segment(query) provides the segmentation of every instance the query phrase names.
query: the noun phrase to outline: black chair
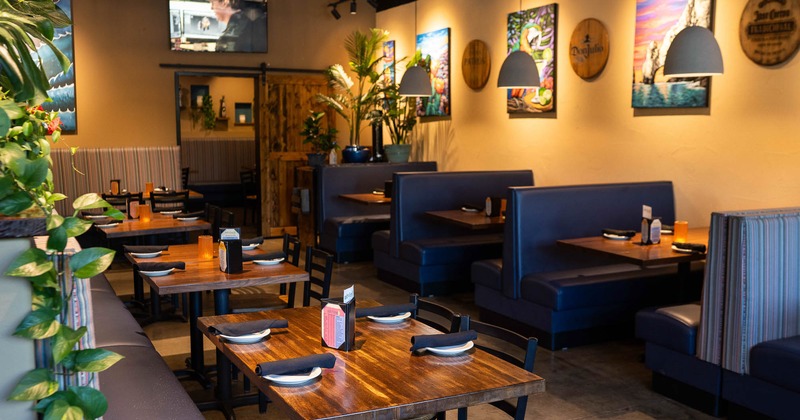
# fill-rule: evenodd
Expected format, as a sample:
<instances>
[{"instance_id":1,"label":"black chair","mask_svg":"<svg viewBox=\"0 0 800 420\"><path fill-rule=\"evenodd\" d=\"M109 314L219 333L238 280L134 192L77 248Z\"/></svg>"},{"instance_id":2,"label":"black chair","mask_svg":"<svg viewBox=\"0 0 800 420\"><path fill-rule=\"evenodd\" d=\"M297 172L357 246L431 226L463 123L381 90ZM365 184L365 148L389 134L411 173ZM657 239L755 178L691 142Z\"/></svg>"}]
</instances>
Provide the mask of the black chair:
<instances>
[{"instance_id":1,"label":"black chair","mask_svg":"<svg viewBox=\"0 0 800 420\"><path fill-rule=\"evenodd\" d=\"M325 251L309 246L306 249L305 269L309 274L309 280L304 283L304 287L303 306L309 306L312 297L318 300L324 299L329 297L333 268L333 255Z\"/></svg>"},{"instance_id":2,"label":"black chair","mask_svg":"<svg viewBox=\"0 0 800 420\"><path fill-rule=\"evenodd\" d=\"M245 294L252 289L246 288L242 288L238 289L231 294L231 313L241 313L261 311L294 307L297 283L290 283L288 289L288 296L286 284L281 284L278 295L271 293L262 293L259 288L253 288L255 292L249 293L249 300L253 300L255 295L258 302L258 307L235 308L237 300L243 299ZM286 256L286 262L298 267L301 248L301 244L298 238L284 233L283 244L283 251ZM332 264L330 270L332 274Z\"/></svg>"},{"instance_id":3,"label":"black chair","mask_svg":"<svg viewBox=\"0 0 800 420\"><path fill-rule=\"evenodd\" d=\"M298 237L290 235L284 232L282 249L287 258L287 262L291 264L299 267L299 260L301 248L301 243ZM286 284L284 283L280 285L280 294L282 295L286 294Z\"/></svg>"},{"instance_id":4,"label":"black chair","mask_svg":"<svg viewBox=\"0 0 800 420\"><path fill-rule=\"evenodd\" d=\"M151 192L151 204L153 212L166 211L173 211L177 210L186 211L188 210L188 190L182 191L155 191Z\"/></svg>"},{"instance_id":5,"label":"black chair","mask_svg":"<svg viewBox=\"0 0 800 420\"><path fill-rule=\"evenodd\" d=\"M102 193L101 197L115 208L122 212L127 214L129 207L129 202L138 202L139 204L143 204L143 192L138 193L110 194Z\"/></svg>"},{"instance_id":6,"label":"black chair","mask_svg":"<svg viewBox=\"0 0 800 420\"><path fill-rule=\"evenodd\" d=\"M260 207L260 204L258 198L258 185L255 170L240 171L241 193L241 203L243 207L243 224L247 224L247 218L248 208L251 212L252 223L256 223Z\"/></svg>"},{"instance_id":7,"label":"black chair","mask_svg":"<svg viewBox=\"0 0 800 420\"><path fill-rule=\"evenodd\" d=\"M461 323L460 327L461 331L472 330L477 331L479 339L475 341L475 347L522 368L532 373L533 371L538 341L535 337L525 337L517 333L495 325L473 320L467 315L461 317ZM517 399L516 405L504 400L489 403L500 409L517 420L524 420L528 397L524 396ZM458 409L458 420L465 420L467 416L467 406Z\"/></svg>"},{"instance_id":8,"label":"black chair","mask_svg":"<svg viewBox=\"0 0 800 420\"><path fill-rule=\"evenodd\" d=\"M185 167L181 169L181 175L182 187L184 190L188 190L188 183L189 179L190 169L189 167Z\"/></svg>"},{"instance_id":9,"label":"black chair","mask_svg":"<svg viewBox=\"0 0 800 420\"><path fill-rule=\"evenodd\" d=\"M445 307L427 299L421 298L415 293L410 296L410 302L415 305L417 309L412 314L413 318L439 331L446 333L458 332L460 327L460 322L461 316L457 313Z\"/></svg>"}]
</instances>

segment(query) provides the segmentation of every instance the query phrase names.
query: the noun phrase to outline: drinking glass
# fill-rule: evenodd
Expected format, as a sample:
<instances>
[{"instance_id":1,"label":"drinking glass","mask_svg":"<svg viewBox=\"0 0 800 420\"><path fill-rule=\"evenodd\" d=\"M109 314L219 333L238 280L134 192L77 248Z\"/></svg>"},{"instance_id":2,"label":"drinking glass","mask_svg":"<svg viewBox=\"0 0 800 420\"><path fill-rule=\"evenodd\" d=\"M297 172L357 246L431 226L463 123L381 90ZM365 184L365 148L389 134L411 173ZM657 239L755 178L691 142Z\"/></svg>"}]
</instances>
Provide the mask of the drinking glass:
<instances>
[{"instance_id":1,"label":"drinking glass","mask_svg":"<svg viewBox=\"0 0 800 420\"><path fill-rule=\"evenodd\" d=\"M141 205L138 207L139 219L142 222L147 223L151 221L152 214L151 207L148 205Z\"/></svg>"},{"instance_id":2,"label":"drinking glass","mask_svg":"<svg viewBox=\"0 0 800 420\"><path fill-rule=\"evenodd\" d=\"M673 242L684 243L688 241L688 221L674 221L674 228L673 235L674 235Z\"/></svg>"}]
</instances>

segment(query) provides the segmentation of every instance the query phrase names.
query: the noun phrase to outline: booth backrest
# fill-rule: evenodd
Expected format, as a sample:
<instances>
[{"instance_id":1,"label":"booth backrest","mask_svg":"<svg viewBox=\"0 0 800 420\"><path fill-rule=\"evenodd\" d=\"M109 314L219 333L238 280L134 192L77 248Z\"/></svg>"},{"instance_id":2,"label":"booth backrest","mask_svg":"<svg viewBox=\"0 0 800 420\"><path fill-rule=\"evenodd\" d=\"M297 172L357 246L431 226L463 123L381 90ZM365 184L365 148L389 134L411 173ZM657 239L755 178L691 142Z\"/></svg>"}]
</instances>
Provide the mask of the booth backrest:
<instances>
[{"instance_id":1,"label":"booth backrest","mask_svg":"<svg viewBox=\"0 0 800 420\"><path fill-rule=\"evenodd\" d=\"M742 373L748 370L749 349L760 341L800 334L800 322L797 318L800 301L800 258L796 217L800 212L800 208L786 208L712 213L711 219L706 267L704 277L700 324L698 328L697 356L706 362L722 365L724 356L726 368ZM786 298L794 302L788 310Z\"/></svg>"},{"instance_id":2,"label":"booth backrest","mask_svg":"<svg viewBox=\"0 0 800 420\"><path fill-rule=\"evenodd\" d=\"M368 193L378 188L383 189L386 181L392 179L393 172L437 171L437 162L414 162L407 163L346 164L322 166L318 168L316 183L318 210L317 226L321 226L325 219L336 217L348 217L358 215L381 214L389 214L389 207L378 205L365 205L340 198L339 194Z\"/></svg>"},{"instance_id":3,"label":"booth backrest","mask_svg":"<svg viewBox=\"0 0 800 420\"><path fill-rule=\"evenodd\" d=\"M449 236L472 235L473 231L439 222L424 213L428 211L459 209L465 204L483 205L487 196L504 197L508 188L512 186L532 186L534 182L532 170L517 170L511 171L449 172L425 173L395 173L391 209L390 234L390 254L398 258L400 244L405 241Z\"/></svg>"},{"instance_id":4,"label":"booth backrest","mask_svg":"<svg viewBox=\"0 0 800 420\"><path fill-rule=\"evenodd\" d=\"M255 168L257 157L254 138L213 138L182 138L180 147L181 157L181 166L190 168L190 184L219 183L226 183L240 184L240 171L244 168Z\"/></svg>"},{"instance_id":5,"label":"booth backrest","mask_svg":"<svg viewBox=\"0 0 800 420\"><path fill-rule=\"evenodd\" d=\"M71 204L74 199L83 194L90 192L101 193L109 190L111 179L121 179L121 187L133 192L143 191L146 182L153 182L155 186L165 186L172 189L181 189L180 166L180 150L178 146L166 147L107 148L97 149L79 149L74 156L70 156L70 150L61 148L52 150L54 187L56 191L66 194L68 199L57 202L57 209L60 214L72 214ZM75 166L82 174L73 169L73 160Z\"/></svg>"},{"instance_id":6,"label":"booth backrest","mask_svg":"<svg viewBox=\"0 0 800 420\"><path fill-rule=\"evenodd\" d=\"M520 297L520 281L524 275L610 264L615 262L556 246L556 240L600 235L603 228L640 230L642 205L651 205L655 216L662 217L662 223L670 224L674 222L674 199L672 182L667 181L652 182L544 187L512 188L508 191L503 256L503 293L514 300Z\"/></svg>"}]
</instances>

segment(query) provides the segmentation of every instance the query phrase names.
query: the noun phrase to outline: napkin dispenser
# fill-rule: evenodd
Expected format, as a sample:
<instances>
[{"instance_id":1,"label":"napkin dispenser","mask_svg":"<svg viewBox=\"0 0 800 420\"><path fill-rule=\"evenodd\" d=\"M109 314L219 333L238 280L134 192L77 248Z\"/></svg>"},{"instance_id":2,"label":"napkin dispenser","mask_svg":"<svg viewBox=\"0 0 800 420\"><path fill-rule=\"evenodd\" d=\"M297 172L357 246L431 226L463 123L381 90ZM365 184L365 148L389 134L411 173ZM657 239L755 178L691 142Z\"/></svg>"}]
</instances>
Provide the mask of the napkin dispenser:
<instances>
[{"instance_id":1,"label":"napkin dispenser","mask_svg":"<svg viewBox=\"0 0 800 420\"><path fill-rule=\"evenodd\" d=\"M355 299L351 294L349 299L326 298L321 300L321 344L325 347L333 348L338 350L349 351L355 349L355 324L356 316Z\"/></svg>"},{"instance_id":2,"label":"napkin dispenser","mask_svg":"<svg viewBox=\"0 0 800 420\"><path fill-rule=\"evenodd\" d=\"M243 271L242 258L242 242L240 236L240 228L220 228L219 257L220 271L231 274L240 273Z\"/></svg>"}]
</instances>

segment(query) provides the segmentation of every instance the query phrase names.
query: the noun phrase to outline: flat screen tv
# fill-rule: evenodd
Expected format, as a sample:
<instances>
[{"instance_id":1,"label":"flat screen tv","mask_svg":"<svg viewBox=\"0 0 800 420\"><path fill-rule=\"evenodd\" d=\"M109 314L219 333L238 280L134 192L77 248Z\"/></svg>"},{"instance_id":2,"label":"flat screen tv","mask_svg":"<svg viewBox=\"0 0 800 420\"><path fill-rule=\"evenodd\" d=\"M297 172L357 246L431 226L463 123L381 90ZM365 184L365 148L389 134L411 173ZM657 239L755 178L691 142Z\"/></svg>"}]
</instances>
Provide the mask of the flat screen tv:
<instances>
[{"instance_id":1,"label":"flat screen tv","mask_svg":"<svg viewBox=\"0 0 800 420\"><path fill-rule=\"evenodd\" d=\"M267 53L267 0L170 0L169 5L170 33L170 42L172 51L235 52Z\"/></svg>"}]
</instances>

